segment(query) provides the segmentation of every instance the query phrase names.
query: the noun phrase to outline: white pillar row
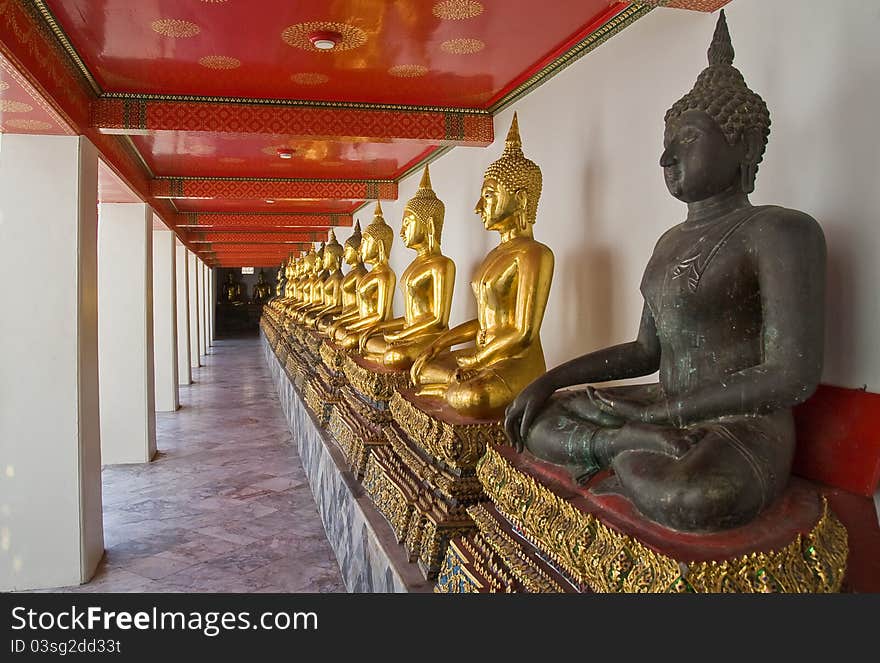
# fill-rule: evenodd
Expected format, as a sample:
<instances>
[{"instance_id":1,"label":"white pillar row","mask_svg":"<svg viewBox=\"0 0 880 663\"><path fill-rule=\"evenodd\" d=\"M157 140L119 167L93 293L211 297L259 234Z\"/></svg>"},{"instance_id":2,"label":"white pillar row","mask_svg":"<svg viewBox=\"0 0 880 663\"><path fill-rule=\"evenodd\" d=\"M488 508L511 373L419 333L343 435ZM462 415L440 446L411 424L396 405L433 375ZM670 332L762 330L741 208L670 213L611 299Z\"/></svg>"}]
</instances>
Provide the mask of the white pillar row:
<instances>
[{"instance_id":1,"label":"white pillar row","mask_svg":"<svg viewBox=\"0 0 880 663\"><path fill-rule=\"evenodd\" d=\"M179 408L177 342L176 264L175 235L171 230L154 228L152 232L153 250L153 310L155 409L159 412L173 412Z\"/></svg>"},{"instance_id":2,"label":"white pillar row","mask_svg":"<svg viewBox=\"0 0 880 663\"><path fill-rule=\"evenodd\" d=\"M200 336L199 323L199 307L198 268L199 262L197 256L189 250L188 255L189 285L189 318L190 326L189 330L190 342L190 364L192 368L197 368L202 365L200 361L199 334Z\"/></svg>"},{"instance_id":3,"label":"white pillar row","mask_svg":"<svg viewBox=\"0 0 880 663\"><path fill-rule=\"evenodd\" d=\"M204 354L208 355L208 350L210 346L209 333L208 329L209 327L208 321L210 304L208 280L207 275L208 275L207 266L203 263L201 264L202 290L203 298L204 302L202 322L202 332L204 347Z\"/></svg>"},{"instance_id":4,"label":"white pillar row","mask_svg":"<svg viewBox=\"0 0 880 663\"><path fill-rule=\"evenodd\" d=\"M79 584L90 580L103 554L103 544L98 368L97 261L97 151L85 137L4 134L0 146L0 265L8 276L32 274L37 264L42 275L38 293L26 287L11 287L5 293L4 314L0 315L0 347L4 348L0 382L0 591L23 590Z\"/></svg>"},{"instance_id":5,"label":"white pillar row","mask_svg":"<svg viewBox=\"0 0 880 663\"><path fill-rule=\"evenodd\" d=\"M190 327L189 312L189 290L188 249L175 237L176 255L175 265L176 269L177 349L177 376L179 385L188 385L192 383L189 332Z\"/></svg>"},{"instance_id":6,"label":"white pillar row","mask_svg":"<svg viewBox=\"0 0 880 663\"><path fill-rule=\"evenodd\" d=\"M199 331L198 336L199 355L202 356L206 355L205 334L205 318L204 273L204 266L201 260L197 260L197 277L198 299L198 327Z\"/></svg>"},{"instance_id":7,"label":"white pillar row","mask_svg":"<svg viewBox=\"0 0 880 663\"><path fill-rule=\"evenodd\" d=\"M213 338L212 329L213 323L214 305L212 281L212 269L206 265L206 316L207 330L206 339L208 347L213 347Z\"/></svg>"},{"instance_id":8,"label":"white pillar row","mask_svg":"<svg viewBox=\"0 0 880 663\"><path fill-rule=\"evenodd\" d=\"M153 353L152 238L152 208L144 203L103 203L98 206L99 324L99 380L101 404L101 438L103 464L136 463L150 462L156 451Z\"/></svg>"},{"instance_id":9,"label":"white pillar row","mask_svg":"<svg viewBox=\"0 0 880 663\"><path fill-rule=\"evenodd\" d=\"M210 337L212 341L216 340L215 325L217 302L216 280L217 278L216 270L212 268L210 271L210 286L211 302L210 309L211 313L210 318Z\"/></svg>"}]
</instances>

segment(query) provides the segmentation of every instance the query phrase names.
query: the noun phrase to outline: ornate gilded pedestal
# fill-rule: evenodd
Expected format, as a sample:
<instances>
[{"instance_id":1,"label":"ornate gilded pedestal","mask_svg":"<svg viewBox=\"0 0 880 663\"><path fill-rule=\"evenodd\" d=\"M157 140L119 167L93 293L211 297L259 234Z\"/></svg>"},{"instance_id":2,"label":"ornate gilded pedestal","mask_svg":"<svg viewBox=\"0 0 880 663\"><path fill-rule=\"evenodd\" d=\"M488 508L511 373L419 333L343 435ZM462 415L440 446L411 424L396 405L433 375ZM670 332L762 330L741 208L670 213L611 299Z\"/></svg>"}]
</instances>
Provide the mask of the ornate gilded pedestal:
<instances>
[{"instance_id":1,"label":"ornate gilded pedestal","mask_svg":"<svg viewBox=\"0 0 880 663\"><path fill-rule=\"evenodd\" d=\"M342 370L347 382L340 390L340 397L330 416L329 426L331 432L346 454L350 467L356 478L360 479L366 470L368 458L375 448L388 444L383 431L390 421L388 402L396 392L396 388L408 385L410 376L406 372L392 371L368 361L356 354L347 354L337 349L334 361L341 362Z\"/></svg>"},{"instance_id":2,"label":"ornate gilded pedestal","mask_svg":"<svg viewBox=\"0 0 880 663\"><path fill-rule=\"evenodd\" d=\"M484 499L475 471L477 462L485 450L487 443L505 438L498 420L476 420L462 417L440 399L416 397L411 390L400 390L390 401L389 408L392 419L384 428L387 445L375 445L367 463L364 485L376 505L392 526L399 541L404 544L411 560L417 562L426 578L435 578L446 552L446 546L452 537L470 531L475 526L466 509Z\"/></svg>"},{"instance_id":3,"label":"ornate gilded pedestal","mask_svg":"<svg viewBox=\"0 0 880 663\"><path fill-rule=\"evenodd\" d=\"M848 549L846 529L829 509L826 501L811 483L794 478L783 498L746 526L712 534L681 533L652 523L639 514L629 502L617 495L596 496L576 484L560 469L503 447L491 444L478 466L478 478L490 501L468 508L478 531L451 541L434 591L445 593L506 591L510 592L834 592L840 589L845 573Z\"/></svg>"}]
</instances>

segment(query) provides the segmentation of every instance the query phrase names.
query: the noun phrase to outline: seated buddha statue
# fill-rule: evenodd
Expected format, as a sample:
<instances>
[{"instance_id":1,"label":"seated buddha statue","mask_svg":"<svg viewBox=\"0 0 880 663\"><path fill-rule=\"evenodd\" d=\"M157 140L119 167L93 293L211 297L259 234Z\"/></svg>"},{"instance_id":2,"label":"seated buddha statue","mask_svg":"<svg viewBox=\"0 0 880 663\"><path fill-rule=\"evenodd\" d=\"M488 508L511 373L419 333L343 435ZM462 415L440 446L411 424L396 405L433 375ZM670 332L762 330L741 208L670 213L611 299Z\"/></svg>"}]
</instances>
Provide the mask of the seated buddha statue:
<instances>
[{"instance_id":1,"label":"seated buddha statue","mask_svg":"<svg viewBox=\"0 0 880 663\"><path fill-rule=\"evenodd\" d=\"M364 229L360 248L362 261L373 267L359 279L357 286L358 309L355 317L348 319L342 318L336 326L335 341L345 350L357 349L360 333L377 323L389 320L392 316L393 297L396 284L396 275L388 263L394 235L393 231L383 219L381 205L377 200L373 221Z\"/></svg>"},{"instance_id":2,"label":"seated buddha statue","mask_svg":"<svg viewBox=\"0 0 880 663\"><path fill-rule=\"evenodd\" d=\"M724 530L747 523L779 496L787 486L795 445L792 407L808 398L819 384L823 362L825 250L824 234L815 220L802 212L771 205L753 206L749 200L770 131L770 113L761 97L749 89L733 63L734 54L723 11L708 53L709 63L692 90L667 111L661 165L670 194L688 205L685 220L661 235L640 281L644 305L636 340L593 352L556 367L526 387L506 412L505 428L515 446L565 468L582 483L602 468L614 473L589 487L595 493L616 493L628 499L645 517L672 529L695 532ZM659 370L659 383L554 392L568 386L647 376Z\"/></svg>"},{"instance_id":3,"label":"seated buddha statue","mask_svg":"<svg viewBox=\"0 0 880 663\"><path fill-rule=\"evenodd\" d=\"M500 417L505 408L524 387L546 370L540 338L540 331L552 279L554 260L551 250L532 236L542 184L541 168L524 156L515 113L506 141L504 152L485 172L480 198L475 209L486 229L500 233L500 243L485 256L471 284L477 301L477 318L448 330L435 339L411 366L411 377L419 395L443 397L453 409L466 416L487 419ZM450 348L462 343L473 343L472 347L456 350Z\"/></svg>"},{"instance_id":4,"label":"seated buddha statue","mask_svg":"<svg viewBox=\"0 0 880 663\"><path fill-rule=\"evenodd\" d=\"M323 284L328 274L324 268L325 247L325 243L321 243L320 247L316 250L311 273L307 281L309 294L297 308L294 316L297 323L302 324L306 313L312 310L323 306Z\"/></svg>"},{"instance_id":5,"label":"seated buddha statue","mask_svg":"<svg viewBox=\"0 0 880 663\"><path fill-rule=\"evenodd\" d=\"M350 320L352 315L356 315L358 309L357 296L357 284L361 277L366 273L366 269L361 258L360 251L362 236L359 219L355 224L352 234L343 244L343 261L350 266L350 270L343 277L340 284L340 300L338 305L331 306L320 312L316 322L318 330L332 338L333 326L336 320Z\"/></svg>"},{"instance_id":6,"label":"seated buddha statue","mask_svg":"<svg viewBox=\"0 0 880 663\"><path fill-rule=\"evenodd\" d=\"M383 364L389 369L408 370L417 357L442 333L448 329L455 274L455 263L440 252L440 243L445 211L445 207L432 190L429 171L426 164L418 191L405 207L400 235L405 245L418 254L401 275L401 283L404 295L404 316L369 326L360 333L359 350L366 358Z\"/></svg>"},{"instance_id":7,"label":"seated buddha statue","mask_svg":"<svg viewBox=\"0 0 880 663\"><path fill-rule=\"evenodd\" d=\"M235 278L232 271L227 273L227 279L223 288L223 301L227 303L242 303L242 286Z\"/></svg>"},{"instance_id":8,"label":"seated buddha statue","mask_svg":"<svg viewBox=\"0 0 880 663\"><path fill-rule=\"evenodd\" d=\"M298 286L299 298L297 302L290 307L291 315L295 316L300 309L310 306L313 302L313 297L317 296L318 276L321 269L323 258L323 251L320 253L313 248L303 257L301 265L301 274Z\"/></svg>"},{"instance_id":9,"label":"seated buddha statue","mask_svg":"<svg viewBox=\"0 0 880 663\"><path fill-rule=\"evenodd\" d=\"M321 291L320 301L316 301L313 305L300 311L301 321L308 326L313 328L318 317L324 312L338 306L341 301L341 283L343 276L341 269L341 263L344 252L335 235L334 231L330 228L328 240L324 247L322 273L326 275L320 287Z\"/></svg>"},{"instance_id":10,"label":"seated buddha statue","mask_svg":"<svg viewBox=\"0 0 880 663\"><path fill-rule=\"evenodd\" d=\"M280 266L276 275L275 295L273 300L277 300L283 298L284 296L286 285L286 274L287 262L283 261Z\"/></svg>"},{"instance_id":11,"label":"seated buddha statue","mask_svg":"<svg viewBox=\"0 0 880 663\"><path fill-rule=\"evenodd\" d=\"M263 269L260 269L258 277L258 282L254 285L253 292L253 302L261 304L266 302L270 298L272 290L270 284L265 279L265 275Z\"/></svg>"}]
</instances>

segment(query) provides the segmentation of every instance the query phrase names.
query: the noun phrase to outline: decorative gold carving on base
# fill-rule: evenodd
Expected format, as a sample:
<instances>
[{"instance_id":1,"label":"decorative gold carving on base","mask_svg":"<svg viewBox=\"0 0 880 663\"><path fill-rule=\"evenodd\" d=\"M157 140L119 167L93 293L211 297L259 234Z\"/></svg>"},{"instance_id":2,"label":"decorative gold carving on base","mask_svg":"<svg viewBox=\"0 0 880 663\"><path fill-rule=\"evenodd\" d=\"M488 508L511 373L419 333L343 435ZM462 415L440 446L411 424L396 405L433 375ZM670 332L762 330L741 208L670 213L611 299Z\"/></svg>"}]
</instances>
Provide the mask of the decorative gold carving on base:
<instances>
[{"instance_id":1,"label":"decorative gold carving on base","mask_svg":"<svg viewBox=\"0 0 880 663\"><path fill-rule=\"evenodd\" d=\"M809 534L796 536L790 544L777 551L757 552L737 558L689 564L669 557L647 547L632 537L613 530L593 515L579 510L531 477L517 470L491 445L477 467L478 476L488 496L498 510L524 537L576 583L596 592L831 592L839 590L844 577L848 547L846 530L830 510L824 498L821 516ZM481 520L480 532L494 549L493 531Z\"/></svg>"},{"instance_id":2,"label":"decorative gold carving on base","mask_svg":"<svg viewBox=\"0 0 880 663\"><path fill-rule=\"evenodd\" d=\"M359 360L347 355L344 361L343 368L344 373L353 388L369 399L382 402L387 401L395 395L398 388L406 388L409 384L409 373L405 371L388 371L381 367L369 367L362 365L359 361L367 363L364 359Z\"/></svg>"},{"instance_id":3,"label":"decorative gold carving on base","mask_svg":"<svg viewBox=\"0 0 880 663\"><path fill-rule=\"evenodd\" d=\"M421 409L397 392L388 403L393 418L404 432L430 455L457 469L473 469L485 450L487 443L507 441L500 421L455 424L444 421Z\"/></svg>"}]
</instances>

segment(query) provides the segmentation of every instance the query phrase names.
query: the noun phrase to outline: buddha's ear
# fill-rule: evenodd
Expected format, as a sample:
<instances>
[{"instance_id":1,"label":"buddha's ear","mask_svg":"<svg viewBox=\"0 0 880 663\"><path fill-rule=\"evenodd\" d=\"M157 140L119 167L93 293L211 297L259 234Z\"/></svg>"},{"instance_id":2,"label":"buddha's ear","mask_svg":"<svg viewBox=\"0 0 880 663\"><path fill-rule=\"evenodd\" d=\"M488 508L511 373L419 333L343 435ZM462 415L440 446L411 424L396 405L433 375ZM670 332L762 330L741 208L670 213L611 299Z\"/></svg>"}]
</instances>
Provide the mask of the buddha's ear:
<instances>
[{"instance_id":1,"label":"buddha's ear","mask_svg":"<svg viewBox=\"0 0 880 663\"><path fill-rule=\"evenodd\" d=\"M743 151L743 159L741 169L741 181L743 192L748 194L754 191L757 170L764 146L764 141L760 129L752 128L743 132L741 139Z\"/></svg>"},{"instance_id":2,"label":"buddha's ear","mask_svg":"<svg viewBox=\"0 0 880 663\"><path fill-rule=\"evenodd\" d=\"M436 239L434 217L430 216L426 221L427 231L427 242L430 250L433 251L436 245Z\"/></svg>"},{"instance_id":3,"label":"buddha's ear","mask_svg":"<svg viewBox=\"0 0 880 663\"><path fill-rule=\"evenodd\" d=\"M383 263L387 261L387 254L385 244L385 242L376 240L378 256L378 262Z\"/></svg>"},{"instance_id":4,"label":"buddha's ear","mask_svg":"<svg viewBox=\"0 0 880 663\"><path fill-rule=\"evenodd\" d=\"M528 224L527 210L528 208L528 191L524 188L518 188L514 195L519 208L519 217L518 217L520 225L524 231Z\"/></svg>"}]
</instances>

